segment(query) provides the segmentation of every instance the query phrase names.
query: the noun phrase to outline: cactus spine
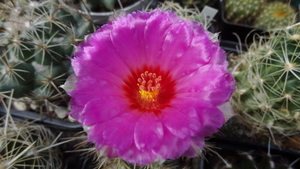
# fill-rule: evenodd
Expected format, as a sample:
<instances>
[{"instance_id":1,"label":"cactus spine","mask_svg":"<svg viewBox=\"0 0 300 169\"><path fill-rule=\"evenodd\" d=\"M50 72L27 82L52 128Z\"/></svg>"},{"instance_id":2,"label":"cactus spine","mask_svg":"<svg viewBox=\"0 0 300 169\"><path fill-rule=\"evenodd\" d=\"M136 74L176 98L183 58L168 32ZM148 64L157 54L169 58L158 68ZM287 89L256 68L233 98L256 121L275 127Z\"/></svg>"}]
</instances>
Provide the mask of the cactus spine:
<instances>
[{"instance_id":1,"label":"cactus spine","mask_svg":"<svg viewBox=\"0 0 300 169\"><path fill-rule=\"evenodd\" d=\"M276 27L280 27L288 25L291 25L296 14L296 13L292 7L289 4L281 2L271 2L265 7L255 20L253 24L256 27L260 27L266 29L271 29Z\"/></svg>"},{"instance_id":2,"label":"cactus spine","mask_svg":"<svg viewBox=\"0 0 300 169\"><path fill-rule=\"evenodd\" d=\"M270 32L271 36L267 37L261 36L259 41L252 44L247 52L240 55L238 64L232 69L238 84L237 89L234 93L232 99L232 103L238 113L241 120L251 128L254 133L279 139L283 136L291 136L300 133L300 70L300 54L300 29L295 25L286 28Z\"/></svg>"},{"instance_id":3,"label":"cactus spine","mask_svg":"<svg viewBox=\"0 0 300 169\"><path fill-rule=\"evenodd\" d=\"M90 33L94 30L94 25L88 17L83 15L74 9L65 7L59 0L45 0L37 1L16 0L12 1L5 1L0 4L1 11L0 14L0 36L1 40L0 45L0 92L7 93L14 89L13 98L30 97L34 103L43 104L46 102L54 102L59 105L64 96L62 91L58 88L65 80L69 73L69 59L66 58L71 56L73 51L73 45L75 45L84 38L85 34Z\"/></svg>"},{"instance_id":4,"label":"cactus spine","mask_svg":"<svg viewBox=\"0 0 300 169\"><path fill-rule=\"evenodd\" d=\"M265 154L260 152L254 151L250 152L235 152L227 154L226 153L227 157L221 161L217 162L213 168L214 169L293 169L292 164L293 166L293 162L290 164L286 164L282 161L283 157L277 155L272 155L269 153Z\"/></svg>"},{"instance_id":5,"label":"cactus spine","mask_svg":"<svg viewBox=\"0 0 300 169\"><path fill-rule=\"evenodd\" d=\"M0 129L0 151L1 155L0 162L0 169L13 169L17 168L32 169L44 168L45 169L62 168L61 154L57 146L64 143L56 143L57 139L50 130L42 126L37 125L33 125L29 123L23 123L15 122L8 113L5 119L1 119L2 121Z\"/></svg>"},{"instance_id":6,"label":"cactus spine","mask_svg":"<svg viewBox=\"0 0 300 169\"><path fill-rule=\"evenodd\" d=\"M226 19L232 22L237 23L250 23L258 14L263 7L265 0L226 0L225 3L225 5Z\"/></svg>"}]
</instances>

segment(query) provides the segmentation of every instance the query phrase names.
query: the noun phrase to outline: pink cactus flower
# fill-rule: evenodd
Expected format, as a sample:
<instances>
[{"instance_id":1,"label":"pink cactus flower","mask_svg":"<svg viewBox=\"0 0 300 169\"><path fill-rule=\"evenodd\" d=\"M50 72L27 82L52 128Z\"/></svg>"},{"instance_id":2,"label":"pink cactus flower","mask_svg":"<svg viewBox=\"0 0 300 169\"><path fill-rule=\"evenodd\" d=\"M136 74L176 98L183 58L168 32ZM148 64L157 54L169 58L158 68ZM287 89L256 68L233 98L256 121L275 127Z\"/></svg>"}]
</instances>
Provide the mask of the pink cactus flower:
<instances>
[{"instance_id":1,"label":"pink cactus flower","mask_svg":"<svg viewBox=\"0 0 300 169\"><path fill-rule=\"evenodd\" d=\"M210 136L220 128L232 114L231 105L227 102L235 88L235 82L233 77L227 70L226 53L219 47L218 42L213 41L206 30L199 23L182 19L170 11L155 10L150 12L138 11L119 18L101 27L78 46L73 59L71 59L74 73L65 83L64 88L71 97L71 110L70 115L84 126L88 126L88 140L94 143L97 149L110 158L120 157L124 160L137 165L146 165L156 161L168 159L176 159L182 156L195 157L203 149L205 142L205 137Z\"/></svg>"}]
</instances>

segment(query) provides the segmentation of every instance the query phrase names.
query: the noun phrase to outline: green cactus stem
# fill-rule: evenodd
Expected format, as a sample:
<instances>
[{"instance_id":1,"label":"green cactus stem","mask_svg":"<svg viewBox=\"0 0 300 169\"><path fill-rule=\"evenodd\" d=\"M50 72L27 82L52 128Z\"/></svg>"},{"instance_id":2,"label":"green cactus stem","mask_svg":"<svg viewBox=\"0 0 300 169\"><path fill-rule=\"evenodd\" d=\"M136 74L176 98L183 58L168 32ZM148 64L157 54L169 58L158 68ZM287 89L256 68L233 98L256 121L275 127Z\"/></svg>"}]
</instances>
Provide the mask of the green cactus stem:
<instances>
[{"instance_id":1,"label":"green cactus stem","mask_svg":"<svg viewBox=\"0 0 300 169\"><path fill-rule=\"evenodd\" d=\"M300 133L300 119L299 115L300 109L300 54L300 29L295 25L291 26L274 31L271 31L269 37L261 36L259 41L253 43L247 52L240 55L239 61L233 69L233 73L235 76L237 83L237 89L234 93L231 101L235 109L239 116L241 121L252 129L253 133L257 135L266 135L274 139L280 139L281 137L292 136Z\"/></svg>"},{"instance_id":2,"label":"green cactus stem","mask_svg":"<svg viewBox=\"0 0 300 169\"><path fill-rule=\"evenodd\" d=\"M29 97L32 101L43 105L43 102L51 102L55 100L55 105L66 104L66 96L58 86L63 83L70 73L70 61L67 57L72 57L75 45L82 41L86 35L96 30L91 18L70 7L66 7L60 0L43 0L39 1L17 0L1 1L0 6L1 10L0 15L0 91L8 95L13 90L15 100L23 97Z\"/></svg>"},{"instance_id":3,"label":"green cactus stem","mask_svg":"<svg viewBox=\"0 0 300 169\"><path fill-rule=\"evenodd\" d=\"M225 11L226 19L229 21L236 23L245 23L245 24L249 23L257 16L264 6L265 0L226 0L225 2L224 0L225 6Z\"/></svg>"},{"instance_id":4,"label":"green cactus stem","mask_svg":"<svg viewBox=\"0 0 300 169\"><path fill-rule=\"evenodd\" d=\"M294 18L296 14L295 10L288 4L287 3L279 2L271 2L273 3L269 3L262 11L255 20L253 24L253 26L262 28L266 29L270 29L278 27L283 27L289 25L291 25L294 21L295 23Z\"/></svg>"}]
</instances>

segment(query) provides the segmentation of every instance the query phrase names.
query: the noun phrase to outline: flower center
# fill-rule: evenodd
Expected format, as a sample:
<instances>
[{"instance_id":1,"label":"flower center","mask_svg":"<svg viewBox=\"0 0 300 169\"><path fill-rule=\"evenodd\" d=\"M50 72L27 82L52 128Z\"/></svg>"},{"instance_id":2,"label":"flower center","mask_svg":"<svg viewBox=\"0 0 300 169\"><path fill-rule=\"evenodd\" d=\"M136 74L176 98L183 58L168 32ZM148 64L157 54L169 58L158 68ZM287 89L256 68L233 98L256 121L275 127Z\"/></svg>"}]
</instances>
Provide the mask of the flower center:
<instances>
[{"instance_id":1,"label":"flower center","mask_svg":"<svg viewBox=\"0 0 300 169\"><path fill-rule=\"evenodd\" d=\"M124 80L125 83L123 87L124 93L130 104L130 109L136 109L142 112L153 112L158 113L164 108L169 106L170 101L175 97L175 88L176 82L172 78L169 73L160 69L160 67L144 66L136 70L132 70L130 75Z\"/></svg>"},{"instance_id":2,"label":"flower center","mask_svg":"<svg viewBox=\"0 0 300 169\"><path fill-rule=\"evenodd\" d=\"M156 77L156 73L150 73L147 71L145 71L145 72L141 74L141 77L137 79L138 83L139 91L141 99L148 102L153 102L157 101L157 97L158 97L161 85L160 86L161 76Z\"/></svg>"}]
</instances>

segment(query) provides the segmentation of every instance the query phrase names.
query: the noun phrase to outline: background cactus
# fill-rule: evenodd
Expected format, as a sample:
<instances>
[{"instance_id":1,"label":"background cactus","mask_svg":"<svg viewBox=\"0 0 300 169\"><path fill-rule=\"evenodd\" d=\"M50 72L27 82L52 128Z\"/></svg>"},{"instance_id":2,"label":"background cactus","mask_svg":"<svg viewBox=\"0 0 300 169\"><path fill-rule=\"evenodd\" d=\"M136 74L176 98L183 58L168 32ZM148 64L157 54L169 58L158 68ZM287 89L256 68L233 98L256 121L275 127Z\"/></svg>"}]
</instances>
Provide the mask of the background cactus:
<instances>
[{"instance_id":1,"label":"background cactus","mask_svg":"<svg viewBox=\"0 0 300 169\"><path fill-rule=\"evenodd\" d=\"M56 146L54 140L56 139L52 133L47 129L42 126L31 125L27 124L16 123L12 124L11 123L7 126L7 130L3 127L0 128L1 136L0 135L1 142L0 147L1 155L0 164L0 168L10 169L11 168L21 168L32 169L43 168L47 169L60 168L62 167L62 163L59 150Z\"/></svg>"},{"instance_id":2,"label":"background cactus","mask_svg":"<svg viewBox=\"0 0 300 169\"><path fill-rule=\"evenodd\" d=\"M254 137L261 135L266 135L278 141L285 136L292 136L300 133L300 80L300 54L300 30L298 26L294 25L286 28L274 31L270 31L270 37L261 36L259 40L251 45L246 53L241 54L238 58L238 61L234 65L232 70L237 82L237 89L234 93L231 101L235 109L238 114L237 118L249 127L255 135L251 135Z\"/></svg>"},{"instance_id":3,"label":"background cactus","mask_svg":"<svg viewBox=\"0 0 300 169\"><path fill-rule=\"evenodd\" d=\"M62 104L65 97L62 91L58 86L62 84L68 76L71 70L69 68L69 59L66 58L72 56L73 46L82 41L85 35L94 31L94 26L89 17L81 14L74 9L65 7L59 0L44 0L38 1L16 0L7 0L0 4L1 11L0 14L0 79L0 93L7 94L13 90L13 98L29 97L36 104L40 105L48 102L57 105Z\"/></svg>"},{"instance_id":4,"label":"background cactus","mask_svg":"<svg viewBox=\"0 0 300 169\"><path fill-rule=\"evenodd\" d=\"M279 2L270 2L262 11L255 20L252 26L259 27L266 29L270 29L272 28L284 26L292 24L294 22L294 18L296 14L295 10L287 3Z\"/></svg>"},{"instance_id":5,"label":"background cactus","mask_svg":"<svg viewBox=\"0 0 300 169\"><path fill-rule=\"evenodd\" d=\"M79 0L66 0L68 4L73 4L71 5L76 6L82 9L85 9L89 11L96 12L107 12L112 11L115 9L120 9L123 7L125 7L138 1L139 0L82 0L82 3L79 2ZM120 1L121 5L119 3Z\"/></svg>"},{"instance_id":6,"label":"background cactus","mask_svg":"<svg viewBox=\"0 0 300 169\"><path fill-rule=\"evenodd\" d=\"M1 120L0 129L0 152L1 156L0 161L0 169L16 169L14 168L32 169L44 168L45 169L62 168L61 152L58 148L59 144L60 145L70 141L69 140L62 142L58 143L57 141L60 136L60 133L56 138L51 131L43 126L22 122L22 123L14 121L10 115L9 111L10 107L10 103L9 106L5 106L7 113ZM11 100L8 101L11 102Z\"/></svg>"},{"instance_id":7,"label":"background cactus","mask_svg":"<svg viewBox=\"0 0 300 169\"><path fill-rule=\"evenodd\" d=\"M241 151L242 152L236 152L221 154L222 158L224 158L224 159L217 162L212 168L215 169L293 169L293 162L289 163L289 164L285 162L284 157L283 157L279 155L271 155L270 152L266 153L261 151L256 150L258 151L245 152Z\"/></svg>"},{"instance_id":8,"label":"background cactus","mask_svg":"<svg viewBox=\"0 0 300 169\"><path fill-rule=\"evenodd\" d=\"M175 0L174 2L180 3L179 4L183 7L188 8L192 8L196 7L200 10L202 10L202 8L206 5L211 6L215 5L216 1L217 0Z\"/></svg>"},{"instance_id":9,"label":"background cactus","mask_svg":"<svg viewBox=\"0 0 300 169\"><path fill-rule=\"evenodd\" d=\"M257 16L264 6L265 0L226 0L225 2L224 0L225 6L225 13L226 19L232 22L237 23L249 23Z\"/></svg>"}]
</instances>

